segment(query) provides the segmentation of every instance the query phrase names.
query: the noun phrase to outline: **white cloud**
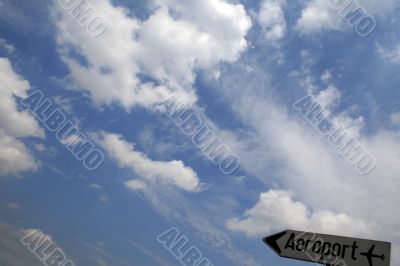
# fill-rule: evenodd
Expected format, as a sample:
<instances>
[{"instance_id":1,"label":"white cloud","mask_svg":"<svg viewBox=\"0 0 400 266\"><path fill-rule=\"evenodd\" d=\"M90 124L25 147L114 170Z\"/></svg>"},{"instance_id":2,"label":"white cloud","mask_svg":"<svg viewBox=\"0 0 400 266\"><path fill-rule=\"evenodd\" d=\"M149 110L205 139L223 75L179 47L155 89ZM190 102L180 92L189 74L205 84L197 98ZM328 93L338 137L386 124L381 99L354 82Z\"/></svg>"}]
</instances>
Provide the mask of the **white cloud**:
<instances>
[{"instance_id":1,"label":"white cloud","mask_svg":"<svg viewBox=\"0 0 400 266\"><path fill-rule=\"evenodd\" d=\"M73 108L72 99L68 98L67 98L64 96L57 95L59 96L55 96L52 98L54 102L56 105L61 107L63 111L64 111L69 114L72 114L73 112Z\"/></svg>"},{"instance_id":2,"label":"white cloud","mask_svg":"<svg viewBox=\"0 0 400 266\"><path fill-rule=\"evenodd\" d=\"M314 101L321 105L323 113L326 115L332 114L334 117L332 123L345 128L356 138L360 138L360 133L364 127L364 118L361 116L354 118L349 114L349 111L345 110L340 112L336 112L336 111L340 105L340 102L342 98L342 94L339 88L334 85L331 81L325 80L325 83L327 83L326 88L318 91L318 86L313 82L313 78L309 76L303 82L308 90L308 94L312 96Z\"/></svg>"},{"instance_id":3,"label":"white cloud","mask_svg":"<svg viewBox=\"0 0 400 266\"><path fill-rule=\"evenodd\" d=\"M324 30L338 30L343 23L342 19L330 5L327 0L311 0L308 4L303 10L301 16L297 22L296 26L299 31L303 33L308 34L314 32L318 32Z\"/></svg>"},{"instance_id":4,"label":"white cloud","mask_svg":"<svg viewBox=\"0 0 400 266\"><path fill-rule=\"evenodd\" d=\"M251 24L242 5L230 4L223 0L196 0L189 3L170 0L154 1L154 13L145 22L130 16L125 8L113 6L109 0L100 0L92 3L95 8L103 15L109 25L106 31L100 36L96 38L91 37L67 11L63 10L61 6L54 4L53 17L58 30L57 41L61 58L68 66L71 73L68 77L74 88L83 90L89 94L96 105L118 103L128 110L137 105L151 108L156 104L174 95L182 102L190 104L196 101L196 96L192 87L196 77L195 70L200 69L212 70L221 61L231 62L237 59L240 54L247 46L245 36ZM70 54L72 50L84 57L88 64L84 64ZM141 82L139 74L146 75L155 81Z\"/></svg>"},{"instance_id":5,"label":"white cloud","mask_svg":"<svg viewBox=\"0 0 400 266\"><path fill-rule=\"evenodd\" d=\"M6 50L8 54L10 54L14 52L16 50L14 46L8 43L5 39L1 38L0 39L0 46L1 46Z\"/></svg>"},{"instance_id":6,"label":"white cloud","mask_svg":"<svg viewBox=\"0 0 400 266\"><path fill-rule=\"evenodd\" d=\"M328 211L319 211L312 214L310 218L310 229L316 232L325 232L329 234L333 234L351 236L362 236L366 237L374 235L370 232L377 231L376 225L372 224L369 224L362 219L356 218L343 213L335 213Z\"/></svg>"},{"instance_id":7,"label":"white cloud","mask_svg":"<svg viewBox=\"0 0 400 266\"><path fill-rule=\"evenodd\" d=\"M147 186L146 183L141 180L135 179L127 181L126 180L125 184L129 189L139 191L143 190L147 190Z\"/></svg>"},{"instance_id":8,"label":"white cloud","mask_svg":"<svg viewBox=\"0 0 400 266\"><path fill-rule=\"evenodd\" d=\"M322 77L320 77L322 81L327 82L331 81L332 77L332 75L331 71L327 70L320 76Z\"/></svg>"},{"instance_id":9,"label":"white cloud","mask_svg":"<svg viewBox=\"0 0 400 266\"><path fill-rule=\"evenodd\" d=\"M27 136L43 137L44 133L33 116L30 115L28 111L18 111L15 97L25 98L29 89L29 83L13 71L10 61L6 58L0 58L0 127L8 134L18 137L29 137Z\"/></svg>"},{"instance_id":10,"label":"white cloud","mask_svg":"<svg viewBox=\"0 0 400 266\"><path fill-rule=\"evenodd\" d=\"M27 148L19 139L25 137L44 137L44 132L39 126L35 118L26 111L19 111L16 102L16 97L25 98L29 89L29 83L13 71L10 61L5 58L0 58L0 142L2 148L0 152L0 175L15 174L21 172L38 170L39 164L32 156Z\"/></svg>"},{"instance_id":11,"label":"white cloud","mask_svg":"<svg viewBox=\"0 0 400 266\"><path fill-rule=\"evenodd\" d=\"M357 233L367 234L371 228L367 224L360 220L341 213L337 214L326 211L317 211L312 213L303 203L293 200L292 193L287 191L271 190L261 194L258 203L251 209L246 211L243 219L236 218L228 220L227 227L231 230L244 232L249 236L266 234L286 229L311 231L318 232L323 232L333 234L357 235Z\"/></svg>"},{"instance_id":12,"label":"white cloud","mask_svg":"<svg viewBox=\"0 0 400 266\"><path fill-rule=\"evenodd\" d=\"M236 218L228 221L227 225L229 229L237 231L243 231L250 235L254 235L272 231L283 227L305 229L309 223L308 218L309 212L305 206L299 202L293 201L289 192L272 190L265 193L261 193L259 201L255 207L245 212L245 219L241 220Z\"/></svg>"},{"instance_id":13,"label":"white cloud","mask_svg":"<svg viewBox=\"0 0 400 266\"><path fill-rule=\"evenodd\" d=\"M178 161L176 160L167 162L159 161L154 161L150 159L144 154L134 150L134 145L126 141L120 135L107 133L104 132L93 136L99 144L108 152L110 156L118 162L119 166L131 169L141 177L148 181L159 181L161 182L175 185L183 190L195 192L202 188L197 175L191 168L184 165L182 161ZM135 188L135 183L130 182L126 183L128 187Z\"/></svg>"},{"instance_id":14,"label":"white cloud","mask_svg":"<svg viewBox=\"0 0 400 266\"><path fill-rule=\"evenodd\" d=\"M333 85L329 85L326 89L319 92L315 99L324 109L328 109L329 110L333 108L340 100L341 98L341 94L338 88Z\"/></svg>"},{"instance_id":15,"label":"white cloud","mask_svg":"<svg viewBox=\"0 0 400 266\"><path fill-rule=\"evenodd\" d=\"M40 143L38 144L34 144L34 146L36 149L36 150L40 152L44 152L46 149L44 145Z\"/></svg>"},{"instance_id":16,"label":"white cloud","mask_svg":"<svg viewBox=\"0 0 400 266\"><path fill-rule=\"evenodd\" d=\"M15 138L6 134L3 130L0 129L0 144L2 148L0 152L0 176L11 174L15 174L21 172L38 170L39 164L32 156L26 146L22 142Z\"/></svg>"},{"instance_id":17,"label":"white cloud","mask_svg":"<svg viewBox=\"0 0 400 266\"><path fill-rule=\"evenodd\" d=\"M69 135L63 139L60 140L61 143L66 146L70 146L72 147L78 145L79 143L83 143L85 140L78 134L72 134L70 135Z\"/></svg>"},{"instance_id":18,"label":"white cloud","mask_svg":"<svg viewBox=\"0 0 400 266\"><path fill-rule=\"evenodd\" d=\"M277 41L283 38L286 32L286 22L284 14L283 8L286 4L286 0L263 0L259 13L257 15L257 20L263 29L264 30L266 39L272 41L272 42Z\"/></svg>"},{"instance_id":19,"label":"white cloud","mask_svg":"<svg viewBox=\"0 0 400 266\"><path fill-rule=\"evenodd\" d=\"M336 1L326 0L310 0L302 11L301 17L299 19L296 26L299 31L306 34L323 31L324 30L339 30L346 29L345 25L347 25L344 19L339 14L339 10L337 10L331 6L330 2L334 3ZM366 10L368 14L375 16L380 16L382 17L393 11L396 7L400 6L399 2L395 0L358 0L356 1L344 1L345 5L344 6L351 2Z\"/></svg>"}]
</instances>

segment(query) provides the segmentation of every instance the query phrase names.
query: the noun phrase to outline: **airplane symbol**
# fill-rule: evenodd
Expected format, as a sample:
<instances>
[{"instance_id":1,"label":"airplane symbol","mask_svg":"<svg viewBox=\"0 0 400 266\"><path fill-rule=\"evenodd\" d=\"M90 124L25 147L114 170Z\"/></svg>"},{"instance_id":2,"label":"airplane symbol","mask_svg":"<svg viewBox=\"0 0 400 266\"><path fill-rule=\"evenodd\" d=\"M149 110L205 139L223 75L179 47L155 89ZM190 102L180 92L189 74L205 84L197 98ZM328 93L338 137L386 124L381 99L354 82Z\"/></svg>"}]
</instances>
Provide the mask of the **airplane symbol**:
<instances>
[{"instance_id":1,"label":"airplane symbol","mask_svg":"<svg viewBox=\"0 0 400 266\"><path fill-rule=\"evenodd\" d=\"M368 261L370 266L373 266L372 262L372 258L379 258L383 261L385 258L384 254L380 255L373 254L374 249L375 247L375 243L369 250L368 252L364 253L359 253L362 255L367 257Z\"/></svg>"}]
</instances>

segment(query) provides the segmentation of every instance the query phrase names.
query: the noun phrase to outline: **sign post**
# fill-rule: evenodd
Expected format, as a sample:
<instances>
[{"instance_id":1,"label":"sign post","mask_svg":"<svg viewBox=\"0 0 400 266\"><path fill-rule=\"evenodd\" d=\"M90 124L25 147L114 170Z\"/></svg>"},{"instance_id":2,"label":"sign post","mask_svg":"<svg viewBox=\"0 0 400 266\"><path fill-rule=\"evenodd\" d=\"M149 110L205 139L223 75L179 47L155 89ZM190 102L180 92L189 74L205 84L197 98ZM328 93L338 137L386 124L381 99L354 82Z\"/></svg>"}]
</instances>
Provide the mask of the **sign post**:
<instances>
[{"instance_id":1,"label":"sign post","mask_svg":"<svg viewBox=\"0 0 400 266\"><path fill-rule=\"evenodd\" d=\"M322 234L317 234L316 233L288 230L263 238L264 243L274 250L278 255L282 257L306 261L333 266L390 266L390 261L391 243L387 242L362 239Z\"/></svg>"}]
</instances>

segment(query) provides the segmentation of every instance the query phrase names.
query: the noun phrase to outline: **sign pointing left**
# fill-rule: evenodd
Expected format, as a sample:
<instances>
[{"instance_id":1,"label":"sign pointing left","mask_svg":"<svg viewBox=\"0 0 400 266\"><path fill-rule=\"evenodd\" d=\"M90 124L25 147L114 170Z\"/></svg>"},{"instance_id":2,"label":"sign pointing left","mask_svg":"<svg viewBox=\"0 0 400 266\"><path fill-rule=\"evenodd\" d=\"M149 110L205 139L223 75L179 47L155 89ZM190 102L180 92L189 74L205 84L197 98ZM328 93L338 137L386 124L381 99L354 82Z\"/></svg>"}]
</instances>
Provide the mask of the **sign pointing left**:
<instances>
[{"instance_id":1,"label":"sign pointing left","mask_svg":"<svg viewBox=\"0 0 400 266\"><path fill-rule=\"evenodd\" d=\"M387 242L362 239L322 234L314 234L316 233L288 230L264 238L263 241L280 256L288 258L318 263L327 265L348 266L390 266L390 261L391 243Z\"/></svg>"}]
</instances>

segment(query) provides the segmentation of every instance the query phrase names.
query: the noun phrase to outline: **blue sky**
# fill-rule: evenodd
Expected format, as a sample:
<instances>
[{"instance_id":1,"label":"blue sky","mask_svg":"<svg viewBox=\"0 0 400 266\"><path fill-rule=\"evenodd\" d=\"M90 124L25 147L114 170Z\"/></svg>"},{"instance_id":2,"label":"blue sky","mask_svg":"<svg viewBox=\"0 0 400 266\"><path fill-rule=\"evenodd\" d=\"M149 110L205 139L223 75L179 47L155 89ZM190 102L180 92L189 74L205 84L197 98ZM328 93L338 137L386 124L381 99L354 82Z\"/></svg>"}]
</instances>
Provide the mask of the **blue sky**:
<instances>
[{"instance_id":1,"label":"blue sky","mask_svg":"<svg viewBox=\"0 0 400 266\"><path fill-rule=\"evenodd\" d=\"M283 0L211 0L87 1L108 26L97 37L64 7L70 1L16 1L0 0L0 143L0 236L0 265L42 265L18 240L29 229L40 230L51 237L76 265L179 265L179 261L156 240L156 236L175 226L215 265L307 265L307 263L280 258L261 241L263 236L290 229L392 241L392 265L399 265L400 215L397 204L400 166L400 100L398 71L400 66L399 5L395 0L358 0L358 4L376 19L376 29L366 37L361 36L324 0L287 1ZM65 147L65 143L23 107L20 101L38 89L104 153L104 163L94 171L90 171ZM310 94L328 112L376 159L376 169L364 176L330 144L327 139L293 108L293 103ZM240 160L240 167L232 174L226 175L166 116L159 104L172 97L195 113Z\"/></svg>"}]
</instances>

